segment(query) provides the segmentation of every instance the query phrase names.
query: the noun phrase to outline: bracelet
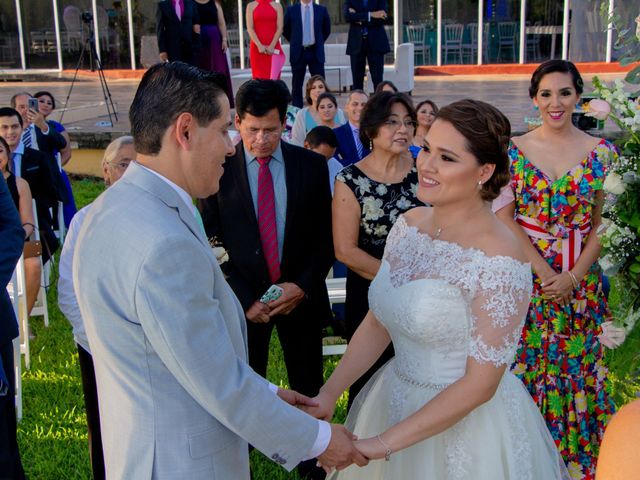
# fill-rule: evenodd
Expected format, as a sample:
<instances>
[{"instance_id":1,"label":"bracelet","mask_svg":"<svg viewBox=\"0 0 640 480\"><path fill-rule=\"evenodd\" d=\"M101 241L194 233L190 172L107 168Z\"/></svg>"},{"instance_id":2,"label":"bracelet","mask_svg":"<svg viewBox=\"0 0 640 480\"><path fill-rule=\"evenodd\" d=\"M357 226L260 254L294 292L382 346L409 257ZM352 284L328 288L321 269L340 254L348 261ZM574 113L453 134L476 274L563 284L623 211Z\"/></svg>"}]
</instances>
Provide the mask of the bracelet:
<instances>
[{"instance_id":1,"label":"bracelet","mask_svg":"<svg viewBox=\"0 0 640 480\"><path fill-rule=\"evenodd\" d=\"M567 270L567 272L569 275L574 289L578 289L579 285L579 283L576 277L571 270Z\"/></svg>"},{"instance_id":2,"label":"bracelet","mask_svg":"<svg viewBox=\"0 0 640 480\"><path fill-rule=\"evenodd\" d=\"M385 454L385 461L389 461L392 453L392 451L391 449L381 438L379 433L376 437L377 439L383 446L386 449Z\"/></svg>"}]
</instances>

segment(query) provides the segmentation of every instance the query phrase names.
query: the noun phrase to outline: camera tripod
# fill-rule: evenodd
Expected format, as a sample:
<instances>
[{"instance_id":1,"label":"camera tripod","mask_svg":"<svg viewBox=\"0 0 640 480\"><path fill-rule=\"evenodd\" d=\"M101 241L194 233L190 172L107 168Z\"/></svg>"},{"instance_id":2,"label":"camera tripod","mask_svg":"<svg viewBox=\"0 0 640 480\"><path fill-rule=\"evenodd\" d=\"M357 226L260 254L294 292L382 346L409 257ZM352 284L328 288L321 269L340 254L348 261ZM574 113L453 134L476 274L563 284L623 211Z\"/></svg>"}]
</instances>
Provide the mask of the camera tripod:
<instances>
[{"instance_id":1,"label":"camera tripod","mask_svg":"<svg viewBox=\"0 0 640 480\"><path fill-rule=\"evenodd\" d=\"M118 121L116 110L112 100L110 91L106 80L101 62L96 50L92 21L93 17L86 12L81 18L88 28L88 35L84 42L75 71L65 102L63 111L60 118L61 123L70 97L77 78L78 72L84 60L86 54L89 58L89 67L91 72L98 71L98 74L109 119L110 126L114 127L112 116Z\"/></svg>"}]
</instances>

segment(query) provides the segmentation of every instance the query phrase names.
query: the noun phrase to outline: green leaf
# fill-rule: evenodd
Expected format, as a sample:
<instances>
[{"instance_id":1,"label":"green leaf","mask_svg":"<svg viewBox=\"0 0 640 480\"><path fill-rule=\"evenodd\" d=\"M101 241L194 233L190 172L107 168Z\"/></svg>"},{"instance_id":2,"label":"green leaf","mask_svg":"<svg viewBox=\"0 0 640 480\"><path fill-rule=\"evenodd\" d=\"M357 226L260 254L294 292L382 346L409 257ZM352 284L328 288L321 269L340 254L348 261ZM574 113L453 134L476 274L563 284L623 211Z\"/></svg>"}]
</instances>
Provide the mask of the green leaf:
<instances>
[{"instance_id":1,"label":"green leaf","mask_svg":"<svg viewBox=\"0 0 640 480\"><path fill-rule=\"evenodd\" d=\"M636 66L634 69L627 73L625 80L629 83L636 84L640 83L640 66Z\"/></svg>"},{"instance_id":2,"label":"green leaf","mask_svg":"<svg viewBox=\"0 0 640 480\"><path fill-rule=\"evenodd\" d=\"M640 274L640 263L633 263L629 268L630 271L635 274Z\"/></svg>"},{"instance_id":3,"label":"green leaf","mask_svg":"<svg viewBox=\"0 0 640 480\"><path fill-rule=\"evenodd\" d=\"M619 64L624 67L625 66L627 66L635 62L636 61L634 57L632 56L627 56L619 60Z\"/></svg>"}]
</instances>

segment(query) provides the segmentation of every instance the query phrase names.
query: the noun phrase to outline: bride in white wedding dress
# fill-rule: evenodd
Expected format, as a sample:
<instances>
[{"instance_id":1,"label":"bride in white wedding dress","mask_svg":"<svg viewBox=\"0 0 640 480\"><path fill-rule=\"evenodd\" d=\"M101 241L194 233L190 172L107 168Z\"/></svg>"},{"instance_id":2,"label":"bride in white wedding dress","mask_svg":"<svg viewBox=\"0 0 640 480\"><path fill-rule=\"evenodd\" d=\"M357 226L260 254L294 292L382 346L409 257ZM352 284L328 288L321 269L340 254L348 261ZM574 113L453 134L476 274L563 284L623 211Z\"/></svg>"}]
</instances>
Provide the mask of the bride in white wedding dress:
<instances>
[{"instance_id":1,"label":"bride in white wedding dress","mask_svg":"<svg viewBox=\"0 0 640 480\"><path fill-rule=\"evenodd\" d=\"M380 270L371 285L369 293L370 310L349 345L342 360L316 399L320 405L312 414L330 419L339 397L375 360L392 340L397 355L376 374L358 396L348 416L346 427L359 437L356 447L372 461L365 467L352 466L336 474L338 479L386 480L451 479L496 480L547 480L570 478L536 405L519 380L508 371L518 344L531 292L531 272L515 238L492 213L489 203L510 178L507 151L510 132L509 121L495 108L483 102L463 100L441 109L426 138L424 148L418 157L419 199L434 206L417 208L400 217L390 232ZM402 127L390 122L381 128L396 126L396 134L403 135Z\"/></svg>"}]
</instances>

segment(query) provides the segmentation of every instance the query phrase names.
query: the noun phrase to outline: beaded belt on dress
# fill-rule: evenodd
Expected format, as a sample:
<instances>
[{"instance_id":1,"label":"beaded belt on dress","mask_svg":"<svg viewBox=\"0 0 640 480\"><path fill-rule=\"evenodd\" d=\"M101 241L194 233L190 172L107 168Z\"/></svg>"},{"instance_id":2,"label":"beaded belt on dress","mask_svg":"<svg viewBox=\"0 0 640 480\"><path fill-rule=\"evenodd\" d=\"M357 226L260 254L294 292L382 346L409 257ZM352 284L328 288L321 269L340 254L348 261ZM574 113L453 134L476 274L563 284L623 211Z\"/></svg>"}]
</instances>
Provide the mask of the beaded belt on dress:
<instances>
[{"instance_id":1,"label":"beaded belt on dress","mask_svg":"<svg viewBox=\"0 0 640 480\"><path fill-rule=\"evenodd\" d=\"M440 391L451 385L449 384L438 384L426 382L420 382L414 379L409 378L403 374L396 368L393 369L398 378L404 382L416 387L423 388L427 388Z\"/></svg>"}]
</instances>

